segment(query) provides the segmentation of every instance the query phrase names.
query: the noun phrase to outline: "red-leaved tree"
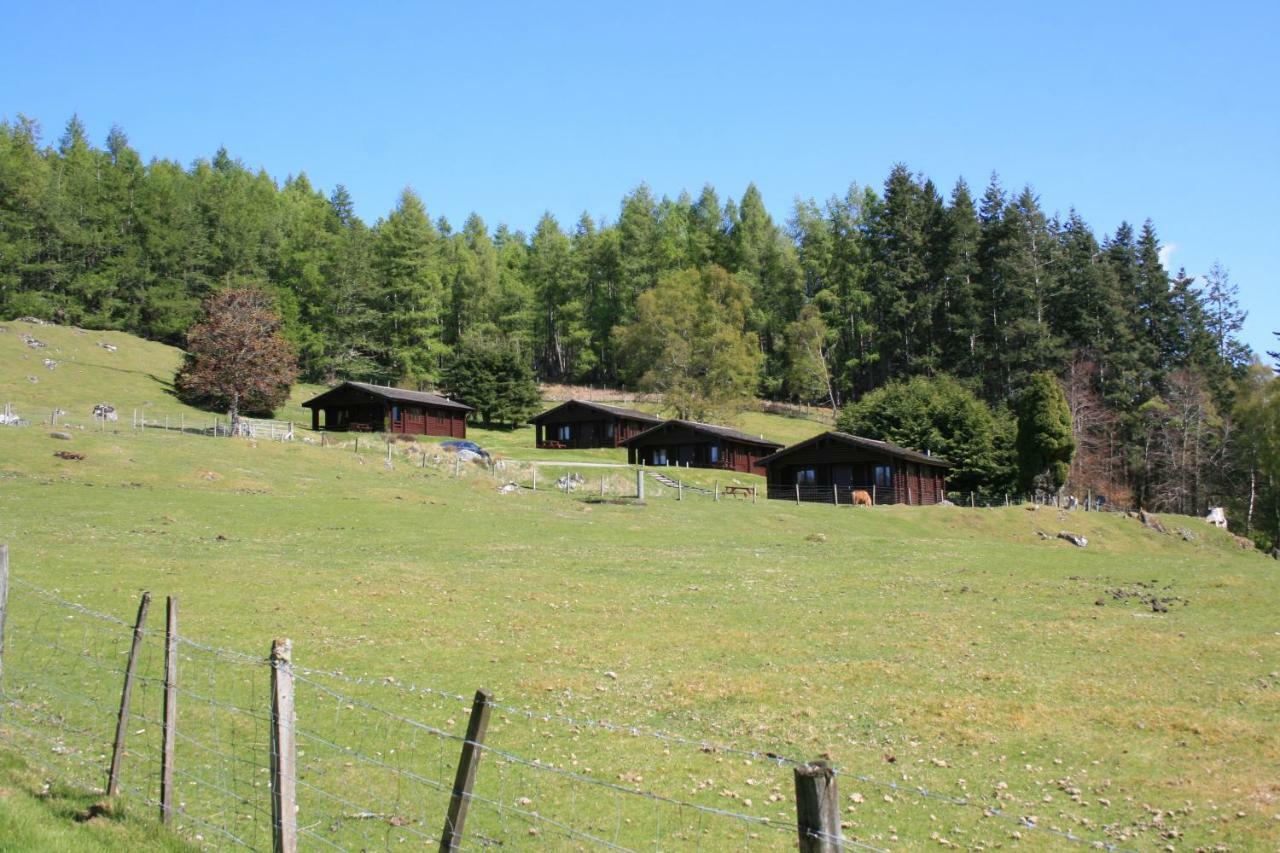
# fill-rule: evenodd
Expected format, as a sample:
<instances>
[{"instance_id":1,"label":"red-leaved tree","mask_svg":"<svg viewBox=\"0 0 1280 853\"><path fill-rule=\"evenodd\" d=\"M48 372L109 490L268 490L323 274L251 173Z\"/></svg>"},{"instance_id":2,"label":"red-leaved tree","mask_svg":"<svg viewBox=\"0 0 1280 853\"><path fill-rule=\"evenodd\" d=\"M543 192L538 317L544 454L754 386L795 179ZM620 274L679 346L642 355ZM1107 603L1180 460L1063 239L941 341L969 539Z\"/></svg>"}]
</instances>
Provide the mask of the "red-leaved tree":
<instances>
[{"instance_id":1,"label":"red-leaved tree","mask_svg":"<svg viewBox=\"0 0 1280 853\"><path fill-rule=\"evenodd\" d=\"M270 413L286 399L297 374L296 358L292 347L280 332L281 323L267 295L254 288L220 290L204 301L201 316L187 332L187 358L175 377L175 385L183 399L227 409L233 432L237 432L241 411Z\"/></svg>"}]
</instances>

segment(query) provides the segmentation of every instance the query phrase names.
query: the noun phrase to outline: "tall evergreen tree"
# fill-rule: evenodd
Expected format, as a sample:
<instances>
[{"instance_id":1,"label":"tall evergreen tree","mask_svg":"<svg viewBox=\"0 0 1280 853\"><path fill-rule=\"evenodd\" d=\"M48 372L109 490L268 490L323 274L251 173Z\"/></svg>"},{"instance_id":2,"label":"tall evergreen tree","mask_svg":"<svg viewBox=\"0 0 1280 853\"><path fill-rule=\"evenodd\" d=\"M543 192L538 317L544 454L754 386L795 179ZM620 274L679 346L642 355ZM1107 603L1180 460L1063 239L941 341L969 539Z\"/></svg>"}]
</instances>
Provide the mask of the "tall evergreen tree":
<instances>
[{"instance_id":1,"label":"tall evergreen tree","mask_svg":"<svg viewBox=\"0 0 1280 853\"><path fill-rule=\"evenodd\" d=\"M418 195L409 188L401 193L395 210L375 228L374 255L379 281L379 304L386 363L397 379L422 386L429 385L437 379L445 349L443 337L444 290L438 258L440 236L433 226Z\"/></svg>"}]
</instances>

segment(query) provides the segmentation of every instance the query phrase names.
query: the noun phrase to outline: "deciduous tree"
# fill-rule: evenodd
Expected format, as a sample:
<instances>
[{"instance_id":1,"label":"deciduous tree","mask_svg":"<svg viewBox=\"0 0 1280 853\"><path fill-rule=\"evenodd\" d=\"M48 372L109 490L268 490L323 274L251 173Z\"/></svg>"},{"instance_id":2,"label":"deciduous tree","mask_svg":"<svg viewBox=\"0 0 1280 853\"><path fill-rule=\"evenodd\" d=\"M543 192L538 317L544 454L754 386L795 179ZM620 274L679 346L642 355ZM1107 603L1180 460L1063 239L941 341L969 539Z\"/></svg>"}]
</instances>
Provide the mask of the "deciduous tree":
<instances>
[{"instance_id":1,"label":"deciduous tree","mask_svg":"<svg viewBox=\"0 0 1280 853\"><path fill-rule=\"evenodd\" d=\"M270 413L285 400L297 375L296 358L292 348L282 335L280 320L268 297L259 289L239 288L219 291L204 301L201 316L187 333L187 358L175 377L175 386L186 400L226 408L233 432L238 431L241 413Z\"/></svg>"}]
</instances>

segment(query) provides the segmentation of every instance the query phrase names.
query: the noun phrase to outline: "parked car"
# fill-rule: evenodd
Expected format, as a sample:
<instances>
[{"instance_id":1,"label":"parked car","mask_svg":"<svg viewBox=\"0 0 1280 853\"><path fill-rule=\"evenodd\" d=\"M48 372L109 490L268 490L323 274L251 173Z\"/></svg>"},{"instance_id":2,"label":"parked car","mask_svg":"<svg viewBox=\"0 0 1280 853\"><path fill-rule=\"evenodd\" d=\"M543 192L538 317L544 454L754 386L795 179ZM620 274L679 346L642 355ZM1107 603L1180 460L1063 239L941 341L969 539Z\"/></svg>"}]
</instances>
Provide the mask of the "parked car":
<instances>
[{"instance_id":1,"label":"parked car","mask_svg":"<svg viewBox=\"0 0 1280 853\"><path fill-rule=\"evenodd\" d=\"M466 462L475 459L480 459L486 462L490 461L490 454L474 442L467 440L448 440L440 443L440 447L448 451L458 453Z\"/></svg>"}]
</instances>

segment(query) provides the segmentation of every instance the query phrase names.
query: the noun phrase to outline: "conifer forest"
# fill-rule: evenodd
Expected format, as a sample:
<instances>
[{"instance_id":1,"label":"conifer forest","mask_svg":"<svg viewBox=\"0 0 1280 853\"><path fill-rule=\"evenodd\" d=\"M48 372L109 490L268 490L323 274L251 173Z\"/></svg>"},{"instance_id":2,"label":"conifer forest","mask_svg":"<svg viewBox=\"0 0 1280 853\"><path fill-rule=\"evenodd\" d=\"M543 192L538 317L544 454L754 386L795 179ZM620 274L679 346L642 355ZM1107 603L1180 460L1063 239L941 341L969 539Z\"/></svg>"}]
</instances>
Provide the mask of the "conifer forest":
<instances>
[{"instance_id":1,"label":"conifer forest","mask_svg":"<svg viewBox=\"0 0 1280 853\"><path fill-rule=\"evenodd\" d=\"M393 208L371 223L356 215L348 189L315 187L300 169L284 180L246 166L225 149L191 164L143 159L118 127L99 145L76 117L47 140L36 120L21 117L0 125L0 318L31 316L88 328L121 330L181 346L207 295L227 287L259 287L273 299L305 381L352 379L447 390L451 359L468 346L494 347L517 358L541 380L664 391L689 414L711 416L752 397L823 407L859 425L876 421L860 400L955 400L947 411L983 410L964 429L981 431L971 466L975 488L999 491L1016 487L1010 435L1019 395L1045 372L1055 375L1068 403L1076 446L1067 488L1158 511L1203 513L1208 506L1227 505L1233 527L1271 548L1280 536L1280 455L1272 363L1239 340L1244 312L1224 263L1195 276L1163 266L1158 226L1135 198L1133 222L1092 223L1066 199L1042 200L1030 186L1004 186L995 173L978 184L939 185L901 163L878 186L833 187L829 198L794 200L784 221L773 216L754 185L734 199L709 186L671 196L642 184L624 196L609 219L560 222L548 212L528 232L472 214L459 224L432 214L429 200L406 188Z\"/></svg>"}]
</instances>

